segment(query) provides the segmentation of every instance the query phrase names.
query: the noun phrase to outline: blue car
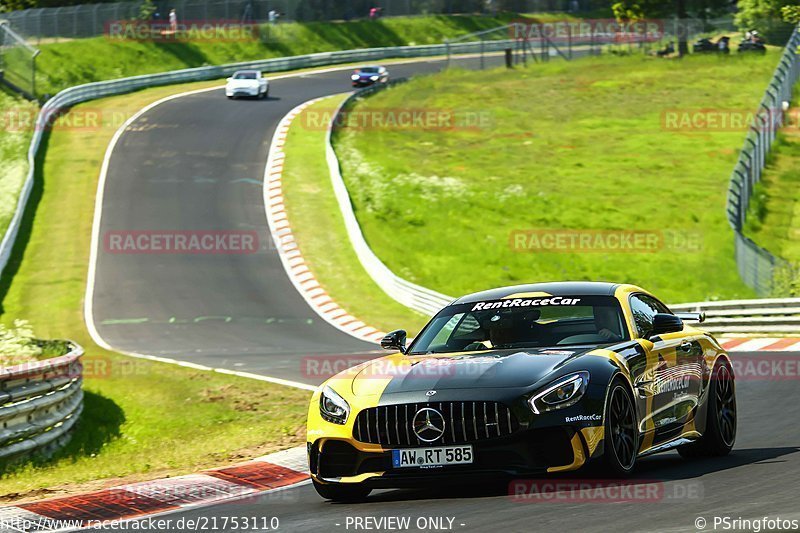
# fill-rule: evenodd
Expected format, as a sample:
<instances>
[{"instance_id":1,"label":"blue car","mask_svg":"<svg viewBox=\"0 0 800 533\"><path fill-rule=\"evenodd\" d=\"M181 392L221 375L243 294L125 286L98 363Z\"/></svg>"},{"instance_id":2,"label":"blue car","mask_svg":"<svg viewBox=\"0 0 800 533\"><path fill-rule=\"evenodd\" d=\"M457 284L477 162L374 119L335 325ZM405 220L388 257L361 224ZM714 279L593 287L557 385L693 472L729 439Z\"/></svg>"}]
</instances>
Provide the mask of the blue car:
<instances>
[{"instance_id":1,"label":"blue car","mask_svg":"<svg viewBox=\"0 0 800 533\"><path fill-rule=\"evenodd\" d=\"M352 86L355 87L365 87L377 83L386 83L389 79L389 74L386 68L382 66L367 66L355 70L351 76Z\"/></svg>"}]
</instances>

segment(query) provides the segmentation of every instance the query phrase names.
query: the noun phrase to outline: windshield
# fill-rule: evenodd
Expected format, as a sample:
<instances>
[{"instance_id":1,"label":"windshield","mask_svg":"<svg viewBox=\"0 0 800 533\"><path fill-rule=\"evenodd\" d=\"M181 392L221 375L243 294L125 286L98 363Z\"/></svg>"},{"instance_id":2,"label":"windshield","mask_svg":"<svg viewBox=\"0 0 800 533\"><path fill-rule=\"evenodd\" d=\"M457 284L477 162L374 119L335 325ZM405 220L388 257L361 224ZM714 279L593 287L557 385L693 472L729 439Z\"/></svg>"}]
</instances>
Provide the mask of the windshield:
<instances>
[{"instance_id":1,"label":"windshield","mask_svg":"<svg viewBox=\"0 0 800 533\"><path fill-rule=\"evenodd\" d=\"M257 76L255 72L239 72L235 74L234 74L233 78L239 80L253 80L257 79Z\"/></svg>"},{"instance_id":2,"label":"windshield","mask_svg":"<svg viewBox=\"0 0 800 533\"><path fill-rule=\"evenodd\" d=\"M378 67L364 67L359 70L360 73L365 74L377 74L379 71Z\"/></svg>"},{"instance_id":3,"label":"windshield","mask_svg":"<svg viewBox=\"0 0 800 533\"><path fill-rule=\"evenodd\" d=\"M620 306L616 298L605 296L541 296L484 301L448 306L435 316L410 347L412 354L445 353L511 348L520 348L590 344L613 343L629 339Z\"/></svg>"}]
</instances>

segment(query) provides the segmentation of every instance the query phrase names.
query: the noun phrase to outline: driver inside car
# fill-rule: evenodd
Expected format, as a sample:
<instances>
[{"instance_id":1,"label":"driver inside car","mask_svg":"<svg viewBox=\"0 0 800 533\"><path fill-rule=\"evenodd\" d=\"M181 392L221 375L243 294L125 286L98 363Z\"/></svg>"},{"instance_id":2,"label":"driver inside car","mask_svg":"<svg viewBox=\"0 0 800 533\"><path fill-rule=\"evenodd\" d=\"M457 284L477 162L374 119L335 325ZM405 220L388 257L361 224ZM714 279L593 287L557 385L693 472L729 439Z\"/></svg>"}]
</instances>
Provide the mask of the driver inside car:
<instances>
[{"instance_id":1,"label":"driver inside car","mask_svg":"<svg viewBox=\"0 0 800 533\"><path fill-rule=\"evenodd\" d=\"M612 307L601 307L599 306L594 309L594 320L596 329L598 335L607 340L612 341L622 340L623 337L618 313Z\"/></svg>"},{"instance_id":2,"label":"driver inside car","mask_svg":"<svg viewBox=\"0 0 800 533\"><path fill-rule=\"evenodd\" d=\"M482 350L529 341L535 337L534 329L541 314L539 310L531 310L523 312L511 310L493 312L481 321L482 329L488 333L488 338L482 341L473 342L465 347L464 351Z\"/></svg>"}]
</instances>

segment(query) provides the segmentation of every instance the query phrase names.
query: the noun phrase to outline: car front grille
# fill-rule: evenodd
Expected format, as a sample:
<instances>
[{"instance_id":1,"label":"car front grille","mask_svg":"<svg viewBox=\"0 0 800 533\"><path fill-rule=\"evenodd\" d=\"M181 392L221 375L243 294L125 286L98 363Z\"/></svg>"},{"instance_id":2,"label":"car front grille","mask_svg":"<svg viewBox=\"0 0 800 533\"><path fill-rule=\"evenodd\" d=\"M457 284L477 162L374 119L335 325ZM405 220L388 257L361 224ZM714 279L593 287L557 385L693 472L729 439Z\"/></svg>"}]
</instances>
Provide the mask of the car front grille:
<instances>
[{"instance_id":1,"label":"car front grille","mask_svg":"<svg viewBox=\"0 0 800 533\"><path fill-rule=\"evenodd\" d=\"M386 446L424 446L458 444L478 441L510 435L519 429L518 421L509 408L499 402L466 401L464 402L440 402L391 405L369 408L359 412L354 425L353 435L358 441ZM444 421L444 432L439 438L432 442L423 441L414 433L413 420L418 411L424 408L433 408L441 413Z\"/></svg>"}]
</instances>

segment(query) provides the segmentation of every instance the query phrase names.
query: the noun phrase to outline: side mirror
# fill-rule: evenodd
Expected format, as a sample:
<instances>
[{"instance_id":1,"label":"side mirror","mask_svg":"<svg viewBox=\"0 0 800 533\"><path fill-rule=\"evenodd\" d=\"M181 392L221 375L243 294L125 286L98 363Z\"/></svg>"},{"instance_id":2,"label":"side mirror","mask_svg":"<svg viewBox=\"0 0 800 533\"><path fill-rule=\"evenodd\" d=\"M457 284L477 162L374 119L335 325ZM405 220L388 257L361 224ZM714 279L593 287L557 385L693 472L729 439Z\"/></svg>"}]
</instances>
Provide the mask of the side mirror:
<instances>
[{"instance_id":1,"label":"side mirror","mask_svg":"<svg viewBox=\"0 0 800 533\"><path fill-rule=\"evenodd\" d=\"M398 350L405 355L406 349L407 332L404 330L396 330L387 334L381 341L381 347L387 350Z\"/></svg>"},{"instance_id":2,"label":"side mirror","mask_svg":"<svg viewBox=\"0 0 800 533\"><path fill-rule=\"evenodd\" d=\"M704 322L706 316L704 312L700 312L696 313L692 312L680 312L675 314L684 321L694 321L700 323Z\"/></svg>"},{"instance_id":3,"label":"side mirror","mask_svg":"<svg viewBox=\"0 0 800 533\"><path fill-rule=\"evenodd\" d=\"M652 329L647 336L652 340L652 337L667 333L680 332L683 328L683 321L679 316L665 313L658 313L654 316Z\"/></svg>"}]
</instances>

